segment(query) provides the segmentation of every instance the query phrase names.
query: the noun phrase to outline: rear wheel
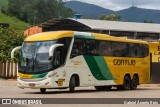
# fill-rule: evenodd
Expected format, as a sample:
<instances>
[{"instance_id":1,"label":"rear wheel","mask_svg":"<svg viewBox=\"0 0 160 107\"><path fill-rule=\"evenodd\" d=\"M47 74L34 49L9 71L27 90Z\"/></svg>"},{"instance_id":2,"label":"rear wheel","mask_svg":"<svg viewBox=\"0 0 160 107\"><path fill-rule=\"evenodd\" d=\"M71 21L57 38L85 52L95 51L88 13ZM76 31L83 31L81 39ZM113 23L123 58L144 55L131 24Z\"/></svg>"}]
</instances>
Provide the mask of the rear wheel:
<instances>
[{"instance_id":1,"label":"rear wheel","mask_svg":"<svg viewBox=\"0 0 160 107\"><path fill-rule=\"evenodd\" d=\"M75 77L73 75L70 80L69 89L70 92L73 93L75 92L75 88L76 84Z\"/></svg>"},{"instance_id":2,"label":"rear wheel","mask_svg":"<svg viewBox=\"0 0 160 107\"><path fill-rule=\"evenodd\" d=\"M133 90L137 89L138 83L139 82L138 77L134 76L133 75L133 79L131 81L130 89Z\"/></svg>"},{"instance_id":3,"label":"rear wheel","mask_svg":"<svg viewBox=\"0 0 160 107\"><path fill-rule=\"evenodd\" d=\"M40 88L40 92L43 93L47 92L46 91L46 88Z\"/></svg>"},{"instance_id":4,"label":"rear wheel","mask_svg":"<svg viewBox=\"0 0 160 107\"><path fill-rule=\"evenodd\" d=\"M111 86L95 86L95 89L98 91L109 90L113 87Z\"/></svg>"},{"instance_id":5,"label":"rear wheel","mask_svg":"<svg viewBox=\"0 0 160 107\"><path fill-rule=\"evenodd\" d=\"M117 87L118 90L129 90L130 88L131 81L129 76L125 76L124 78L123 85Z\"/></svg>"}]
</instances>

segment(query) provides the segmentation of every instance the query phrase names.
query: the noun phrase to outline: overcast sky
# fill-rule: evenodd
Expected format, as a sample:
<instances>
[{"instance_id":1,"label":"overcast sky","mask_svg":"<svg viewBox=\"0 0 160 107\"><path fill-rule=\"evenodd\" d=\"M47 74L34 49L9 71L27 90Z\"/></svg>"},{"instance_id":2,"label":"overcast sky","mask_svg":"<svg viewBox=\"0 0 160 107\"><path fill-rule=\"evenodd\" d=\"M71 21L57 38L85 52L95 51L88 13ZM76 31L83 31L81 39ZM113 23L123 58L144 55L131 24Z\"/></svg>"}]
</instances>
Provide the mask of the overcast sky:
<instances>
[{"instance_id":1,"label":"overcast sky","mask_svg":"<svg viewBox=\"0 0 160 107\"><path fill-rule=\"evenodd\" d=\"M134 4L134 6L142 8L155 9L156 9L160 10L160 0L75 0L78 1L85 2L87 3L94 4L98 5L107 9L116 10L114 11L124 9L130 7ZM72 0L65 0L68 1L74 1Z\"/></svg>"}]
</instances>

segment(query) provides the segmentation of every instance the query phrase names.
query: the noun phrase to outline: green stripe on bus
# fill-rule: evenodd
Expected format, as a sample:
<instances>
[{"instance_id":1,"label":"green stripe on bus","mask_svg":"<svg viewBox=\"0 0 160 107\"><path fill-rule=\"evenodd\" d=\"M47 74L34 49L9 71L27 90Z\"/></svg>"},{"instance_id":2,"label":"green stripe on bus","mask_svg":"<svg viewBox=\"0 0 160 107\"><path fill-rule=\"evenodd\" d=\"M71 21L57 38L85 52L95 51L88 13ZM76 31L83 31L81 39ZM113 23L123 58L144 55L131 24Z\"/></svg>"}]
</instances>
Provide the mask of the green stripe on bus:
<instances>
[{"instance_id":1,"label":"green stripe on bus","mask_svg":"<svg viewBox=\"0 0 160 107\"><path fill-rule=\"evenodd\" d=\"M94 77L98 80L115 80L115 79L112 75L106 62L103 56L84 56L84 58L87 64L88 65L91 72Z\"/></svg>"},{"instance_id":2,"label":"green stripe on bus","mask_svg":"<svg viewBox=\"0 0 160 107\"><path fill-rule=\"evenodd\" d=\"M42 78L46 76L47 74L48 73L44 73L42 74L35 74L31 77L34 79L35 78Z\"/></svg>"},{"instance_id":3,"label":"green stripe on bus","mask_svg":"<svg viewBox=\"0 0 160 107\"><path fill-rule=\"evenodd\" d=\"M95 37L94 36L90 36L78 35L74 35L75 38L79 38L88 39L95 39Z\"/></svg>"}]
</instances>

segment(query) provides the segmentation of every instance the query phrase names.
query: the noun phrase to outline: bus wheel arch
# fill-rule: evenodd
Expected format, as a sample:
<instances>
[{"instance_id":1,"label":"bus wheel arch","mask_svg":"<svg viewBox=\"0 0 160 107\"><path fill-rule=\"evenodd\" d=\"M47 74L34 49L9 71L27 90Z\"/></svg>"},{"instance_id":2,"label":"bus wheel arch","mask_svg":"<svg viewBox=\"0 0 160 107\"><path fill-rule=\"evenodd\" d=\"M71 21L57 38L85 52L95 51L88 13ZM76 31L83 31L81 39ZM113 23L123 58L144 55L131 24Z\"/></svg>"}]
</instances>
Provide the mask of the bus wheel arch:
<instances>
[{"instance_id":1,"label":"bus wheel arch","mask_svg":"<svg viewBox=\"0 0 160 107\"><path fill-rule=\"evenodd\" d=\"M139 77L137 73L135 74L134 74L132 79L131 82L130 88L131 90L135 90L139 84Z\"/></svg>"},{"instance_id":2,"label":"bus wheel arch","mask_svg":"<svg viewBox=\"0 0 160 107\"><path fill-rule=\"evenodd\" d=\"M81 86L80 85L80 80L78 74L73 74L70 79L69 86L69 91L73 93L75 91L75 87Z\"/></svg>"}]
</instances>

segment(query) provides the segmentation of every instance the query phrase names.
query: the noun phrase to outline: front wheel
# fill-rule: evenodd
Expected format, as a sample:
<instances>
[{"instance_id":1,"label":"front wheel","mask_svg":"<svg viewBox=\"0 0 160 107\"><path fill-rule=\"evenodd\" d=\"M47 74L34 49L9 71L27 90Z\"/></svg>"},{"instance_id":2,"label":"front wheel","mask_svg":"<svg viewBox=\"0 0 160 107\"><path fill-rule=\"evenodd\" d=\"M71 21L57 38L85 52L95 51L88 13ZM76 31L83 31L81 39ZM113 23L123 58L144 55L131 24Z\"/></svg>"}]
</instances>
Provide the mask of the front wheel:
<instances>
[{"instance_id":1,"label":"front wheel","mask_svg":"<svg viewBox=\"0 0 160 107\"><path fill-rule=\"evenodd\" d=\"M46 88L40 88L40 92L43 93L47 92L46 91Z\"/></svg>"},{"instance_id":2,"label":"front wheel","mask_svg":"<svg viewBox=\"0 0 160 107\"><path fill-rule=\"evenodd\" d=\"M75 77L73 75L70 80L69 89L70 92L73 93L75 92L75 88L76 84Z\"/></svg>"}]
</instances>

